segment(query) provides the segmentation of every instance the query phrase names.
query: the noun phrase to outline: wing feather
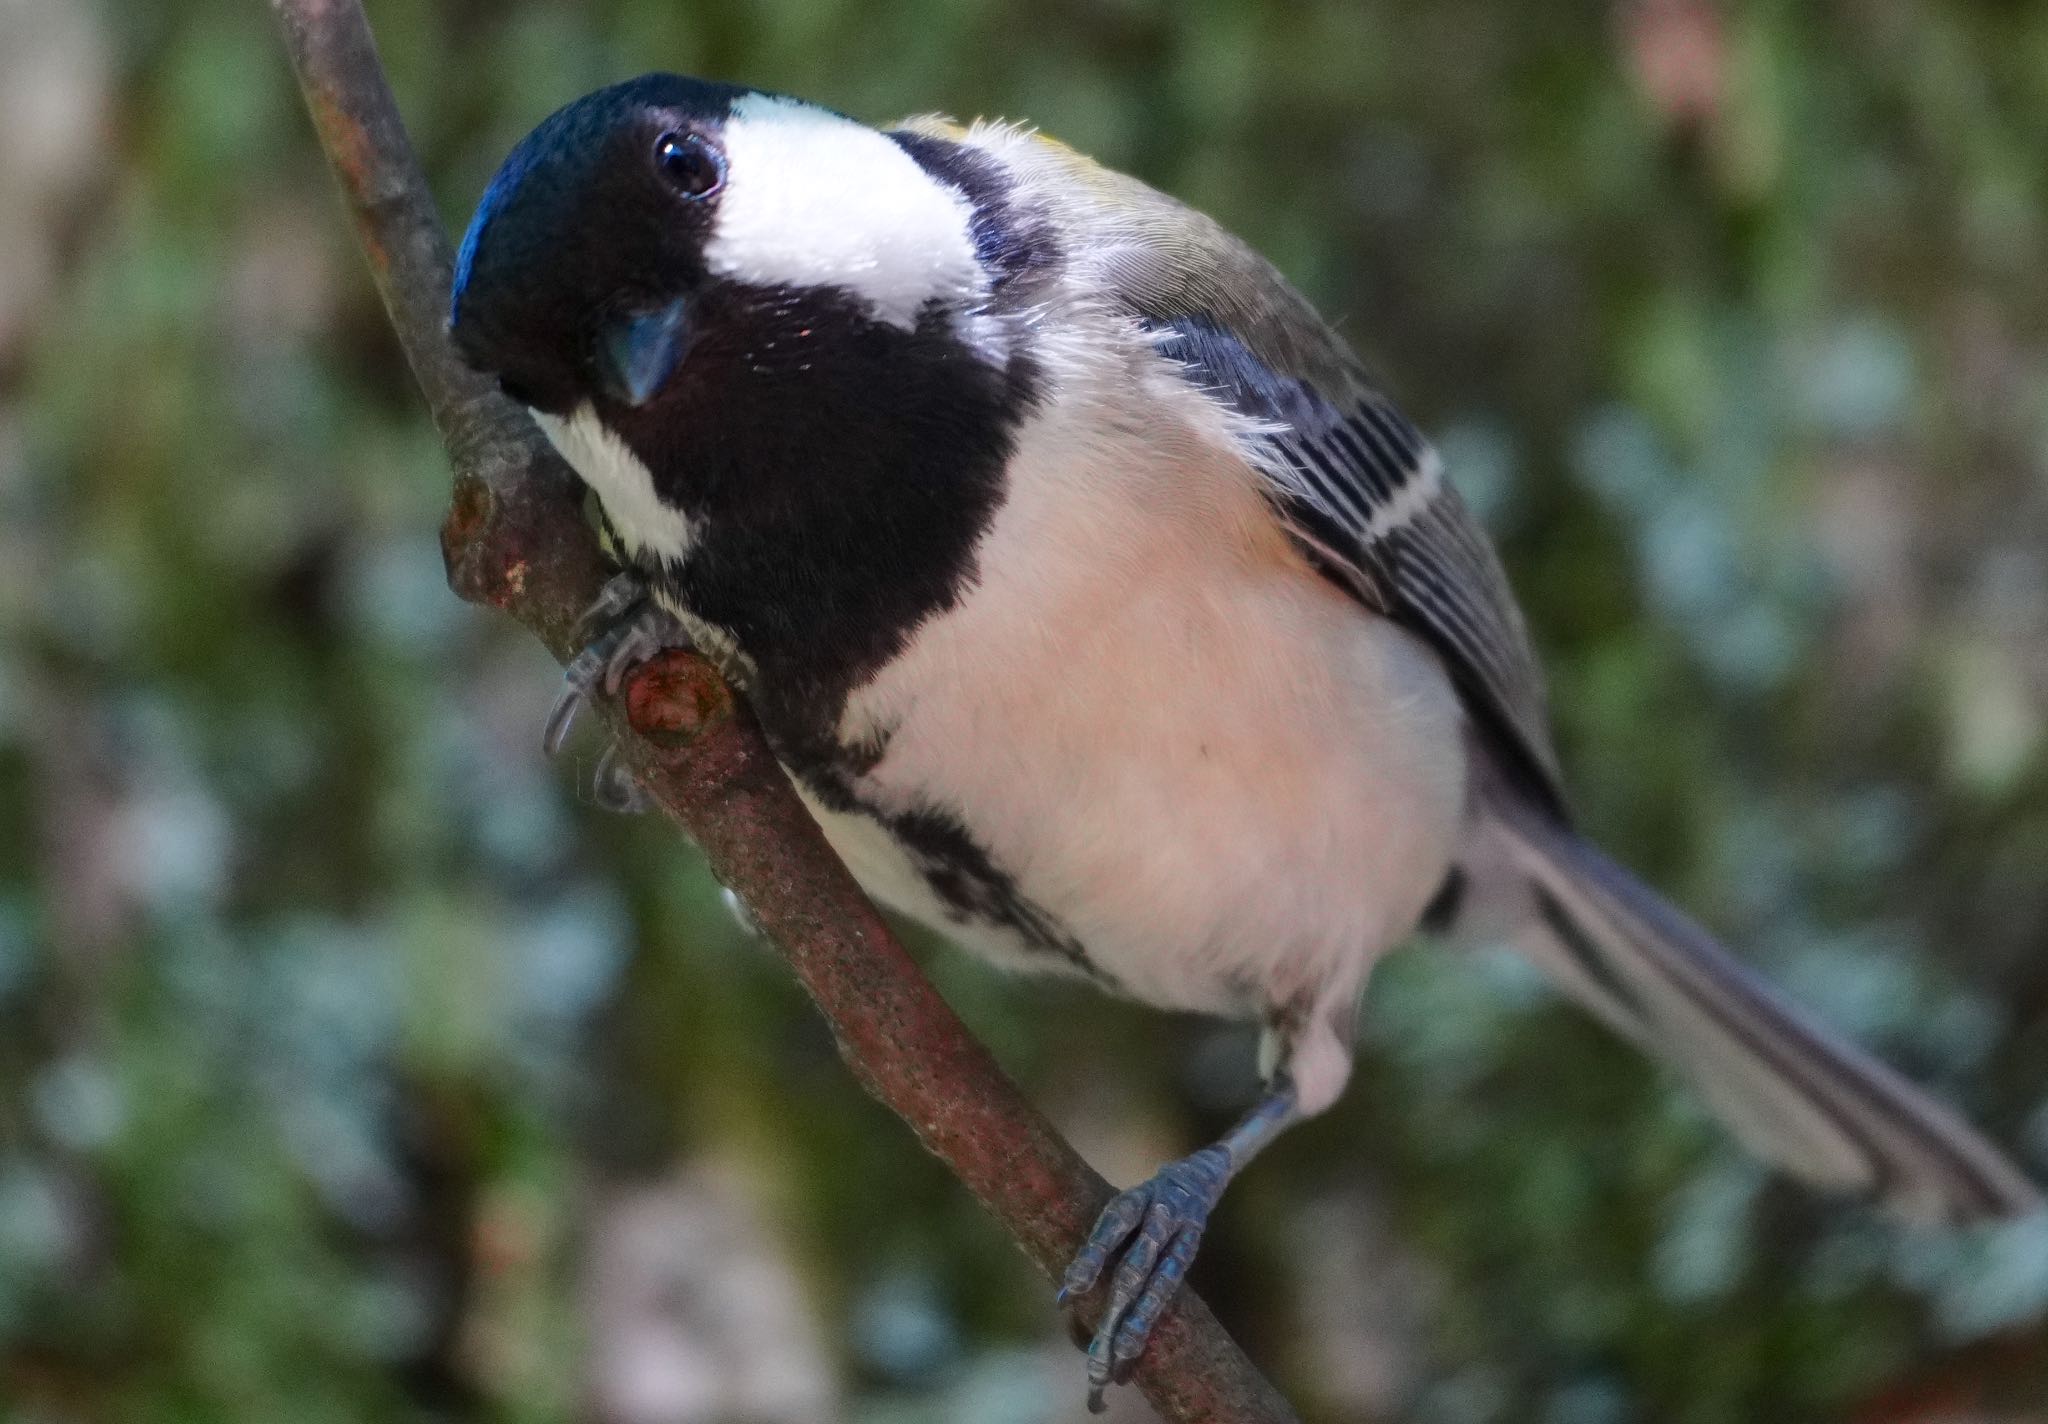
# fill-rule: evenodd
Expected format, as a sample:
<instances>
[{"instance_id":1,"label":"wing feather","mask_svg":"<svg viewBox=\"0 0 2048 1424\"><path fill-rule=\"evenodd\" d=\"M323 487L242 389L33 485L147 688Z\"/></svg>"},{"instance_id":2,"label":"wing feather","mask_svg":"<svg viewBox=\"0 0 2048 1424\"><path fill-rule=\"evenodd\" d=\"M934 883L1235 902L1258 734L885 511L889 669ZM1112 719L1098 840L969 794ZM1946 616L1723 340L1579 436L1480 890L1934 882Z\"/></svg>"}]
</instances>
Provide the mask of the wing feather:
<instances>
[{"instance_id":1,"label":"wing feather","mask_svg":"<svg viewBox=\"0 0 2048 1424\"><path fill-rule=\"evenodd\" d=\"M1554 809L1562 806L1540 672L1498 559L1455 490L1443 478L1438 454L1392 404L1368 386L1354 359L1324 353L1320 364L1344 373L1343 388L1336 394L1273 365L1212 313L1143 311L1132 303L1133 315L1148 327L1161 354L1177 363L1187 378L1229 405L1255 432L1255 462L1272 484L1273 503L1299 543L1313 551L1318 564L1369 605L1424 637L1445 660L1478 722L1494 734L1524 782ZM1317 320L1316 328L1334 349L1338 340Z\"/></svg>"}]
</instances>

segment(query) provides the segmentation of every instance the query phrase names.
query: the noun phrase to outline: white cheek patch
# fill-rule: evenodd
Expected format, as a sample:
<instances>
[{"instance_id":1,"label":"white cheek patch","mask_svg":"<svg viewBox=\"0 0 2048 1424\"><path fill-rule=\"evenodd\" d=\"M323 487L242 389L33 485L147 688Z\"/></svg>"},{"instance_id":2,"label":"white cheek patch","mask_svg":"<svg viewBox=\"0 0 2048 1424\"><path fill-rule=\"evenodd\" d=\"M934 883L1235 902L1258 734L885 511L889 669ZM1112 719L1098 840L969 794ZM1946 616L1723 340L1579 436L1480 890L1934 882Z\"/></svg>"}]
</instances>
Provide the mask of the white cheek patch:
<instances>
[{"instance_id":1,"label":"white cheek patch","mask_svg":"<svg viewBox=\"0 0 2048 1424\"><path fill-rule=\"evenodd\" d=\"M907 330L934 299L955 305L976 297L983 279L970 229L973 212L964 198L926 173L903 149L882 134L838 115L786 98L751 94L737 102L723 133L729 169L705 259L713 274L753 284L839 287L866 301L878 319Z\"/></svg>"},{"instance_id":2,"label":"white cheek patch","mask_svg":"<svg viewBox=\"0 0 2048 1424\"><path fill-rule=\"evenodd\" d=\"M534 410L531 414L549 441L598 496L611 523L630 553L646 552L669 559L682 559L696 542L697 523L656 495L650 471L618 436L601 422L588 402L578 406L567 419Z\"/></svg>"}]
</instances>

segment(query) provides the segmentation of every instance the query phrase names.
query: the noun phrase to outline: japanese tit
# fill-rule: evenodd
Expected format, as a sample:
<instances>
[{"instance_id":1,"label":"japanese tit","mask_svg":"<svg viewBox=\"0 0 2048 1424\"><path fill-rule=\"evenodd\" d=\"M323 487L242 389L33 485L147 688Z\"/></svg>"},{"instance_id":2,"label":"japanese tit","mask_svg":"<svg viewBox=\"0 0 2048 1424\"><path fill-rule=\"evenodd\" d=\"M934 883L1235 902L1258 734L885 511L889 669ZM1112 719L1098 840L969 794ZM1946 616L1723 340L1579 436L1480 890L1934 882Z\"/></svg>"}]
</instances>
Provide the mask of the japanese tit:
<instances>
[{"instance_id":1,"label":"japanese tit","mask_svg":"<svg viewBox=\"0 0 2048 1424\"><path fill-rule=\"evenodd\" d=\"M1349 1073L1354 1007L1374 961L1424 922L1459 937L1506 936L1605 1022L1681 1070L1748 1145L1811 1183L1867 1191L1919 1219L2016 1215L2039 1204L2033 1184L1953 1113L1803 1014L1574 829L1551 746L1539 672L1500 566L1427 443L1369 382L1346 345L1270 265L1203 215L1025 129L918 119L881 131L789 96L653 74L571 103L521 141L485 193L458 255L451 330L464 357L522 403L595 493L629 579L611 592L616 623L576 679L684 637L715 658L747 695L791 781L874 896L1004 965L1079 976L1152 1005L1255 1018L1265 1027L1267 1092L1231 1135L1115 1199L1066 1276L1067 1293L1112 1284L1088 1366L1095 1392L1134 1361L1194 1255L1206 1217L1231 1175L1288 1123L1330 1105Z\"/></svg>"}]
</instances>

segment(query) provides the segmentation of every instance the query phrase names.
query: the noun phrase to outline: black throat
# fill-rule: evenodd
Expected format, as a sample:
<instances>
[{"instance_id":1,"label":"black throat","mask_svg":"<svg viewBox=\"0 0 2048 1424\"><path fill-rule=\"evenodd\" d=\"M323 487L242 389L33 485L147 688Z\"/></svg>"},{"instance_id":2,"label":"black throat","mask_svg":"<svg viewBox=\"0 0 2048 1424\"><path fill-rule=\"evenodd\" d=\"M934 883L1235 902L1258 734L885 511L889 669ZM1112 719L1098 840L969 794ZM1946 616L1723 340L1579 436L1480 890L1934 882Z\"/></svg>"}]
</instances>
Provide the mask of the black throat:
<instances>
[{"instance_id":1,"label":"black throat","mask_svg":"<svg viewBox=\"0 0 2048 1424\"><path fill-rule=\"evenodd\" d=\"M964 343L951 316L935 308L909 330L876 321L851 296L824 289L721 287L705 291L699 339L670 390L647 407L600 412L651 472L658 494L698 522L701 532L686 558L649 569L691 613L730 633L753 667L748 696L784 763L826 792L882 749L841 747L836 732L848 693L901 651L918 624L958 602L975 579L975 547L1004 497L1004 472L1019 424L1036 398L1037 374L1027 359L992 360Z\"/></svg>"}]
</instances>

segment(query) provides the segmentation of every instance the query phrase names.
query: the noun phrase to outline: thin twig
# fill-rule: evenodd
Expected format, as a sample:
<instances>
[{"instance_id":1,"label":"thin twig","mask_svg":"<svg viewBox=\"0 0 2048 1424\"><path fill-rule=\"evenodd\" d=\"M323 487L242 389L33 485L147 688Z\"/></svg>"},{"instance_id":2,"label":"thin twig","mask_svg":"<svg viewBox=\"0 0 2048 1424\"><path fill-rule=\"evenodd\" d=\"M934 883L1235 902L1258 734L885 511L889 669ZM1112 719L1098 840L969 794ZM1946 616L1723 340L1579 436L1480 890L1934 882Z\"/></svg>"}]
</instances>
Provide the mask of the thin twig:
<instances>
[{"instance_id":1,"label":"thin twig","mask_svg":"<svg viewBox=\"0 0 2048 1424\"><path fill-rule=\"evenodd\" d=\"M719 879L740 895L829 1021L846 1062L869 1092L904 1119L1051 1278L1062 1269L1111 1192L1023 1096L938 995L839 862L791 789L744 705L700 658L672 653L645 668L604 716L630 769L668 815L699 845ZM571 628L605 572L570 473L519 411L460 363L444 333L452 255L385 78L359 0L271 0L320 139L340 181L381 297L451 455L455 492L442 540L452 588L464 598L502 609L541 637L558 658L571 654ZM1153 1337L1134 1382L1168 1420L1275 1424L1296 1416L1192 1292L1186 1292ZM1083 1302L1083 1319L1094 1320L1100 1296Z\"/></svg>"}]
</instances>

